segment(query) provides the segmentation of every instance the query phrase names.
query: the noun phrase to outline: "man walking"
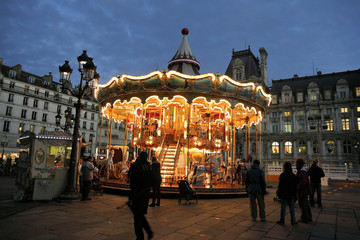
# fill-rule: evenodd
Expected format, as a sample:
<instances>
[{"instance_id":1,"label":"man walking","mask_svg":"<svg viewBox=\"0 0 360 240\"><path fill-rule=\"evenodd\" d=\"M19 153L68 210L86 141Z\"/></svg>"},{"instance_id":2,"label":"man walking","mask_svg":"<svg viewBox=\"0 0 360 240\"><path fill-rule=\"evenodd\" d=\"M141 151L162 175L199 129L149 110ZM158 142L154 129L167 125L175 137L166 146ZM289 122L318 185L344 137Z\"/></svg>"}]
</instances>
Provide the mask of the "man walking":
<instances>
[{"instance_id":1,"label":"man walking","mask_svg":"<svg viewBox=\"0 0 360 240\"><path fill-rule=\"evenodd\" d=\"M156 206L160 206L160 199L161 195L160 190L161 181L162 181L160 169L160 163L154 155L152 158L152 162L151 166L154 172L154 176L155 178L152 187L153 194L152 199L152 204L148 205L152 207Z\"/></svg>"},{"instance_id":2,"label":"man walking","mask_svg":"<svg viewBox=\"0 0 360 240\"><path fill-rule=\"evenodd\" d=\"M325 176L323 169L321 168L317 165L317 161L313 161L308 173L309 173L311 185L310 204L313 208L314 206L314 195L316 190L317 198L317 203L319 208L322 208L321 195L321 178Z\"/></svg>"},{"instance_id":3,"label":"man walking","mask_svg":"<svg viewBox=\"0 0 360 240\"><path fill-rule=\"evenodd\" d=\"M147 212L150 190L151 185L154 178L152 169L150 164L147 160L147 152L141 152L139 157L131 166L129 170L130 186L129 204L130 208L133 213L134 217L134 223L135 233L138 240L143 240L144 236L143 229L148 233L148 239L153 238L153 233L149 224L145 216Z\"/></svg>"},{"instance_id":4,"label":"man walking","mask_svg":"<svg viewBox=\"0 0 360 240\"><path fill-rule=\"evenodd\" d=\"M266 187L264 171L260 170L260 163L258 160L254 160L253 164L250 169L251 170L247 171L245 183L247 192L249 195L250 201L251 215L253 219L253 221L256 221L257 217L257 205L258 203L259 209L259 213L261 221L265 221L265 210L264 195L266 191ZM257 203L256 202L257 199Z\"/></svg>"},{"instance_id":5,"label":"man walking","mask_svg":"<svg viewBox=\"0 0 360 240\"><path fill-rule=\"evenodd\" d=\"M312 222L312 215L310 207L308 200L308 195L310 195L311 189L308 177L308 173L305 167L304 166L304 160L300 158L298 158L295 163L297 171L297 192L299 204L299 206L301 210L301 221L305 223Z\"/></svg>"}]
</instances>

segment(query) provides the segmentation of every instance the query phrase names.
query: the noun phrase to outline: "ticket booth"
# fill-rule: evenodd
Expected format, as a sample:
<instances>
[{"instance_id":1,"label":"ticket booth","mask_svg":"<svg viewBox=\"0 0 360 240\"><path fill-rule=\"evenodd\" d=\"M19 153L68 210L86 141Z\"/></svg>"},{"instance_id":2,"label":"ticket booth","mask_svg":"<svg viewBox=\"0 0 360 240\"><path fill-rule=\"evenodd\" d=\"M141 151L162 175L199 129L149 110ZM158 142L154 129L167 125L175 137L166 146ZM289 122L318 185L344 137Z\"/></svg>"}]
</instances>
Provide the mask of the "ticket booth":
<instances>
[{"instance_id":1,"label":"ticket booth","mask_svg":"<svg viewBox=\"0 0 360 240\"><path fill-rule=\"evenodd\" d=\"M67 182L67 176L69 168L71 152L72 138L71 136L67 136L62 132L54 132L50 135L38 135L28 132L19 137L20 148L18 172L16 179L17 192L14 196L14 200L50 200L59 197L64 190Z\"/></svg>"}]
</instances>

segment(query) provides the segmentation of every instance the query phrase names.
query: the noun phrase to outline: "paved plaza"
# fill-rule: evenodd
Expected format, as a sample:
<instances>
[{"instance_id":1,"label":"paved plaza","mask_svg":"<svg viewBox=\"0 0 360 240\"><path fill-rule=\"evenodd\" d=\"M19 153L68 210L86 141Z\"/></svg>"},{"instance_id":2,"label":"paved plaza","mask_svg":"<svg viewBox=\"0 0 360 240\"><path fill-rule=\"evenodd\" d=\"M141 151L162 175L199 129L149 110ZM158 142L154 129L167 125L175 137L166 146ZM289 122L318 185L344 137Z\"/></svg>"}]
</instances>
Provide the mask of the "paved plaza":
<instances>
[{"instance_id":1,"label":"paved plaza","mask_svg":"<svg viewBox=\"0 0 360 240\"><path fill-rule=\"evenodd\" d=\"M279 219L280 211L280 204L274 200L276 187L268 188L268 193L265 197L267 221L263 222L259 221L255 222L250 218L249 201L248 197L224 199L200 199L198 204L191 200L190 205L178 204L178 199L162 199L161 206L153 208L149 207L147 218L155 234L153 239L218 239L222 240L233 239L348 239L360 239L359 225L360 221L360 188L351 186L323 196L323 209L312 208L314 222L310 224L299 223L293 227L290 223L290 218L287 211L285 226L276 224ZM2 214L0 221L0 239L70 239L74 240L81 239L135 239L132 214L125 204L127 200L126 196L107 194L100 196L92 196L92 201L82 202L78 200L68 203L62 203L54 201L47 202L15 203L7 197L6 192L11 191L11 187L6 188L0 178L1 185L0 198L0 210ZM324 193L338 188L338 186L323 187ZM296 209L296 218L300 218L300 211L297 204Z\"/></svg>"}]
</instances>

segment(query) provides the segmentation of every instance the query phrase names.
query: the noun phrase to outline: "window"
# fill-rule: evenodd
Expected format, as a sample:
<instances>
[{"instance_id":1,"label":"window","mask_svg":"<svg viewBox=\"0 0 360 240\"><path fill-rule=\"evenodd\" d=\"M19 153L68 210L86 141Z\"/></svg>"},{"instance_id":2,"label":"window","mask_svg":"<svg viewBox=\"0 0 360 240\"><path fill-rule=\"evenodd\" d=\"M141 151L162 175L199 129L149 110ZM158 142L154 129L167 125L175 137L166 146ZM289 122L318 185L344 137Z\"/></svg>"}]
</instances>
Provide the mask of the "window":
<instances>
[{"instance_id":1,"label":"window","mask_svg":"<svg viewBox=\"0 0 360 240\"><path fill-rule=\"evenodd\" d=\"M343 130L345 131L350 130L349 125L349 118L343 118L341 119L342 125L342 130Z\"/></svg>"},{"instance_id":2,"label":"window","mask_svg":"<svg viewBox=\"0 0 360 240\"><path fill-rule=\"evenodd\" d=\"M29 86L24 86L24 92L29 92Z\"/></svg>"},{"instance_id":3,"label":"window","mask_svg":"<svg viewBox=\"0 0 360 240\"><path fill-rule=\"evenodd\" d=\"M360 130L360 117L358 117L357 120L357 129Z\"/></svg>"},{"instance_id":4,"label":"window","mask_svg":"<svg viewBox=\"0 0 360 240\"><path fill-rule=\"evenodd\" d=\"M12 88L16 87L15 86L15 83L14 82L10 82L10 83L9 87Z\"/></svg>"},{"instance_id":5,"label":"window","mask_svg":"<svg viewBox=\"0 0 360 240\"><path fill-rule=\"evenodd\" d=\"M341 113L347 113L348 112L348 108L346 107L341 107Z\"/></svg>"},{"instance_id":6,"label":"window","mask_svg":"<svg viewBox=\"0 0 360 240\"><path fill-rule=\"evenodd\" d=\"M305 122L303 121L298 121L298 132L304 132L305 130Z\"/></svg>"},{"instance_id":7,"label":"window","mask_svg":"<svg viewBox=\"0 0 360 240\"><path fill-rule=\"evenodd\" d=\"M360 112L360 106L357 107L357 112Z\"/></svg>"},{"instance_id":8,"label":"window","mask_svg":"<svg viewBox=\"0 0 360 240\"><path fill-rule=\"evenodd\" d=\"M334 141L333 140L329 140L326 145L327 145L327 152L330 154L335 154L336 152L336 146Z\"/></svg>"},{"instance_id":9,"label":"window","mask_svg":"<svg viewBox=\"0 0 360 240\"><path fill-rule=\"evenodd\" d=\"M332 108L326 108L325 112L327 115L331 115L332 113Z\"/></svg>"},{"instance_id":10,"label":"window","mask_svg":"<svg viewBox=\"0 0 360 240\"><path fill-rule=\"evenodd\" d=\"M278 113L276 112L272 112L272 117L276 118L278 115Z\"/></svg>"},{"instance_id":11,"label":"window","mask_svg":"<svg viewBox=\"0 0 360 240\"><path fill-rule=\"evenodd\" d=\"M285 111L284 114L285 117L289 117L290 115L290 111Z\"/></svg>"},{"instance_id":12,"label":"window","mask_svg":"<svg viewBox=\"0 0 360 240\"><path fill-rule=\"evenodd\" d=\"M340 93L340 98L342 99L346 98L346 92L342 91Z\"/></svg>"},{"instance_id":13,"label":"window","mask_svg":"<svg viewBox=\"0 0 360 240\"><path fill-rule=\"evenodd\" d=\"M87 102L84 102L84 106L83 104L84 108L87 108Z\"/></svg>"},{"instance_id":14,"label":"window","mask_svg":"<svg viewBox=\"0 0 360 240\"><path fill-rule=\"evenodd\" d=\"M25 123L20 123L19 126L18 133L22 133L23 132L25 127Z\"/></svg>"},{"instance_id":15,"label":"window","mask_svg":"<svg viewBox=\"0 0 360 240\"><path fill-rule=\"evenodd\" d=\"M47 114L45 113L43 113L42 120L43 122L47 122Z\"/></svg>"},{"instance_id":16,"label":"window","mask_svg":"<svg viewBox=\"0 0 360 240\"><path fill-rule=\"evenodd\" d=\"M49 97L49 91L45 91L45 97Z\"/></svg>"},{"instance_id":17,"label":"window","mask_svg":"<svg viewBox=\"0 0 360 240\"><path fill-rule=\"evenodd\" d=\"M306 154L306 146L304 141L300 141L299 144L299 154Z\"/></svg>"},{"instance_id":18,"label":"window","mask_svg":"<svg viewBox=\"0 0 360 240\"><path fill-rule=\"evenodd\" d=\"M37 88L36 87L34 92L37 96L39 93L39 89Z\"/></svg>"},{"instance_id":19,"label":"window","mask_svg":"<svg viewBox=\"0 0 360 240\"><path fill-rule=\"evenodd\" d=\"M26 118L27 110L26 109L22 109L21 116L21 118Z\"/></svg>"},{"instance_id":20,"label":"window","mask_svg":"<svg viewBox=\"0 0 360 240\"><path fill-rule=\"evenodd\" d=\"M273 142L272 145L272 153L275 154L279 154L279 143L277 142Z\"/></svg>"},{"instance_id":21,"label":"window","mask_svg":"<svg viewBox=\"0 0 360 240\"><path fill-rule=\"evenodd\" d=\"M298 116L304 116L304 111L303 110L299 110L298 112Z\"/></svg>"},{"instance_id":22,"label":"window","mask_svg":"<svg viewBox=\"0 0 360 240\"><path fill-rule=\"evenodd\" d=\"M360 97L360 87L356 87L355 91L356 93L356 97Z\"/></svg>"},{"instance_id":23,"label":"window","mask_svg":"<svg viewBox=\"0 0 360 240\"><path fill-rule=\"evenodd\" d=\"M10 121L5 120L4 123L3 128L3 132L9 132L10 122Z\"/></svg>"},{"instance_id":24,"label":"window","mask_svg":"<svg viewBox=\"0 0 360 240\"><path fill-rule=\"evenodd\" d=\"M61 105L58 105L57 108L57 113L61 113Z\"/></svg>"},{"instance_id":25,"label":"window","mask_svg":"<svg viewBox=\"0 0 360 240\"><path fill-rule=\"evenodd\" d=\"M298 92L297 95L297 101L298 103L303 102L303 93L302 92Z\"/></svg>"},{"instance_id":26,"label":"window","mask_svg":"<svg viewBox=\"0 0 360 240\"><path fill-rule=\"evenodd\" d=\"M12 70L9 70L9 77L11 78L15 78L16 76L16 71Z\"/></svg>"},{"instance_id":27,"label":"window","mask_svg":"<svg viewBox=\"0 0 360 240\"><path fill-rule=\"evenodd\" d=\"M284 131L288 133L291 133L291 121L285 121L284 124Z\"/></svg>"},{"instance_id":28,"label":"window","mask_svg":"<svg viewBox=\"0 0 360 240\"><path fill-rule=\"evenodd\" d=\"M106 129L104 132L105 137L106 136L108 135L108 131Z\"/></svg>"},{"instance_id":29,"label":"window","mask_svg":"<svg viewBox=\"0 0 360 240\"><path fill-rule=\"evenodd\" d=\"M310 93L310 100L312 101L316 101L317 99L317 94L315 90L312 90Z\"/></svg>"},{"instance_id":30,"label":"window","mask_svg":"<svg viewBox=\"0 0 360 240\"><path fill-rule=\"evenodd\" d=\"M12 116L12 107L7 106L6 111L6 115L8 116Z\"/></svg>"},{"instance_id":31,"label":"window","mask_svg":"<svg viewBox=\"0 0 360 240\"><path fill-rule=\"evenodd\" d=\"M313 153L315 154L318 154L319 152L319 145L317 140L315 140L312 145L313 149Z\"/></svg>"},{"instance_id":32,"label":"window","mask_svg":"<svg viewBox=\"0 0 360 240\"><path fill-rule=\"evenodd\" d=\"M333 131L334 129L334 123L332 119L331 119L329 120L328 120L325 122L327 127L327 131Z\"/></svg>"},{"instance_id":33,"label":"window","mask_svg":"<svg viewBox=\"0 0 360 240\"><path fill-rule=\"evenodd\" d=\"M32 114L32 118L30 119L35 120L36 120L37 116L37 112L35 111L33 111Z\"/></svg>"},{"instance_id":34,"label":"window","mask_svg":"<svg viewBox=\"0 0 360 240\"><path fill-rule=\"evenodd\" d=\"M14 100L14 94L9 94L8 101L9 102L13 102Z\"/></svg>"},{"instance_id":35,"label":"window","mask_svg":"<svg viewBox=\"0 0 360 240\"><path fill-rule=\"evenodd\" d=\"M91 133L89 137L89 142L92 142L94 137L93 133L92 135Z\"/></svg>"},{"instance_id":36,"label":"window","mask_svg":"<svg viewBox=\"0 0 360 240\"><path fill-rule=\"evenodd\" d=\"M343 153L347 154L345 153L351 153L351 142L349 140L345 140L343 143Z\"/></svg>"},{"instance_id":37,"label":"window","mask_svg":"<svg viewBox=\"0 0 360 240\"><path fill-rule=\"evenodd\" d=\"M84 118L87 119L87 111L84 111Z\"/></svg>"},{"instance_id":38,"label":"window","mask_svg":"<svg viewBox=\"0 0 360 240\"><path fill-rule=\"evenodd\" d=\"M69 104L72 104L73 100L72 98L69 98L68 101Z\"/></svg>"},{"instance_id":39,"label":"window","mask_svg":"<svg viewBox=\"0 0 360 240\"><path fill-rule=\"evenodd\" d=\"M40 130L40 134L41 132L42 134L45 133L46 127L42 126L41 126Z\"/></svg>"},{"instance_id":40,"label":"window","mask_svg":"<svg viewBox=\"0 0 360 240\"><path fill-rule=\"evenodd\" d=\"M44 102L44 109L47 110L48 110L48 102Z\"/></svg>"},{"instance_id":41,"label":"window","mask_svg":"<svg viewBox=\"0 0 360 240\"><path fill-rule=\"evenodd\" d=\"M91 123L90 126L90 130L94 130L94 123Z\"/></svg>"},{"instance_id":42,"label":"window","mask_svg":"<svg viewBox=\"0 0 360 240\"><path fill-rule=\"evenodd\" d=\"M35 81L35 77L33 76L28 76L28 79L29 83L34 83Z\"/></svg>"},{"instance_id":43,"label":"window","mask_svg":"<svg viewBox=\"0 0 360 240\"><path fill-rule=\"evenodd\" d=\"M279 131L278 127L278 123L272 123L272 132L274 133L278 133Z\"/></svg>"},{"instance_id":44,"label":"window","mask_svg":"<svg viewBox=\"0 0 360 240\"><path fill-rule=\"evenodd\" d=\"M26 105L27 107L28 103L28 97L24 97L23 100L23 105Z\"/></svg>"},{"instance_id":45,"label":"window","mask_svg":"<svg viewBox=\"0 0 360 240\"><path fill-rule=\"evenodd\" d=\"M285 154L292 154L292 143L290 141L286 141L288 142L285 142Z\"/></svg>"},{"instance_id":46,"label":"window","mask_svg":"<svg viewBox=\"0 0 360 240\"><path fill-rule=\"evenodd\" d=\"M319 113L318 109L311 109L310 112L311 115L318 115Z\"/></svg>"},{"instance_id":47,"label":"window","mask_svg":"<svg viewBox=\"0 0 360 240\"><path fill-rule=\"evenodd\" d=\"M330 100L331 98L331 90L325 90L324 93L324 99L326 100Z\"/></svg>"},{"instance_id":48,"label":"window","mask_svg":"<svg viewBox=\"0 0 360 240\"><path fill-rule=\"evenodd\" d=\"M95 110L95 104L92 104L91 109L94 110Z\"/></svg>"},{"instance_id":49,"label":"window","mask_svg":"<svg viewBox=\"0 0 360 240\"><path fill-rule=\"evenodd\" d=\"M272 104L278 104L278 102L277 95L273 95L272 98Z\"/></svg>"},{"instance_id":50,"label":"window","mask_svg":"<svg viewBox=\"0 0 360 240\"><path fill-rule=\"evenodd\" d=\"M86 121L83 121L83 129L86 129Z\"/></svg>"},{"instance_id":51,"label":"window","mask_svg":"<svg viewBox=\"0 0 360 240\"><path fill-rule=\"evenodd\" d=\"M243 78L242 69L240 68L238 69L236 69L236 80L241 80Z\"/></svg>"},{"instance_id":52,"label":"window","mask_svg":"<svg viewBox=\"0 0 360 240\"><path fill-rule=\"evenodd\" d=\"M30 129L30 132L34 132L35 130L35 125L31 124L30 127L29 131Z\"/></svg>"},{"instance_id":53,"label":"window","mask_svg":"<svg viewBox=\"0 0 360 240\"><path fill-rule=\"evenodd\" d=\"M38 101L39 100L35 99L34 98L33 107L37 108L38 106Z\"/></svg>"},{"instance_id":54,"label":"window","mask_svg":"<svg viewBox=\"0 0 360 240\"><path fill-rule=\"evenodd\" d=\"M290 97L289 93L285 93L284 95L284 99L285 103L290 103Z\"/></svg>"},{"instance_id":55,"label":"window","mask_svg":"<svg viewBox=\"0 0 360 240\"><path fill-rule=\"evenodd\" d=\"M93 113L91 113L91 120L95 120L94 119L95 114Z\"/></svg>"}]
</instances>

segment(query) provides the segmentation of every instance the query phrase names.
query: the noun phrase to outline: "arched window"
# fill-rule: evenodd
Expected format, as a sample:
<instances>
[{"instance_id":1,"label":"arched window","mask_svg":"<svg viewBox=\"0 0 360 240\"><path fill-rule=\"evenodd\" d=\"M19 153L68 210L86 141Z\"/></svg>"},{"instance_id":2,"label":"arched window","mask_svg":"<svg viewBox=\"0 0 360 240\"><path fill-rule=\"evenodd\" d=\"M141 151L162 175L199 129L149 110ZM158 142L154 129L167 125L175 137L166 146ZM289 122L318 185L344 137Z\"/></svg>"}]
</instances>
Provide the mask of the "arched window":
<instances>
[{"instance_id":1,"label":"arched window","mask_svg":"<svg viewBox=\"0 0 360 240\"><path fill-rule=\"evenodd\" d=\"M279 143L277 142L273 142L272 145L272 153L275 154L279 154Z\"/></svg>"},{"instance_id":2,"label":"arched window","mask_svg":"<svg viewBox=\"0 0 360 240\"><path fill-rule=\"evenodd\" d=\"M299 144L299 154L306 154L306 145L304 141L300 141Z\"/></svg>"},{"instance_id":3,"label":"arched window","mask_svg":"<svg viewBox=\"0 0 360 240\"><path fill-rule=\"evenodd\" d=\"M343 145L343 153L351 153L351 142L348 140L344 140Z\"/></svg>"},{"instance_id":4,"label":"arched window","mask_svg":"<svg viewBox=\"0 0 360 240\"><path fill-rule=\"evenodd\" d=\"M285 154L292 154L292 143L290 141L286 141L288 142L285 142Z\"/></svg>"},{"instance_id":5,"label":"arched window","mask_svg":"<svg viewBox=\"0 0 360 240\"><path fill-rule=\"evenodd\" d=\"M315 154L319 153L319 147L318 142L319 141L315 140L312 145L313 151L314 155Z\"/></svg>"},{"instance_id":6,"label":"arched window","mask_svg":"<svg viewBox=\"0 0 360 240\"><path fill-rule=\"evenodd\" d=\"M336 152L336 146L334 141L333 140L329 140L326 145L327 145L327 152L330 154L335 154Z\"/></svg>"}]
</instances>

